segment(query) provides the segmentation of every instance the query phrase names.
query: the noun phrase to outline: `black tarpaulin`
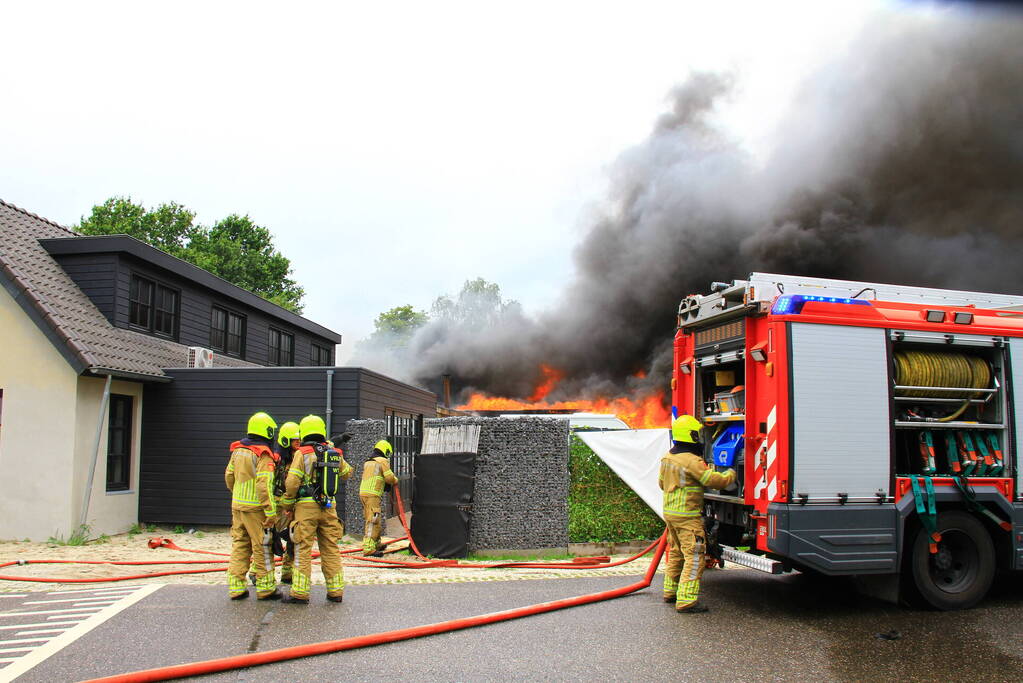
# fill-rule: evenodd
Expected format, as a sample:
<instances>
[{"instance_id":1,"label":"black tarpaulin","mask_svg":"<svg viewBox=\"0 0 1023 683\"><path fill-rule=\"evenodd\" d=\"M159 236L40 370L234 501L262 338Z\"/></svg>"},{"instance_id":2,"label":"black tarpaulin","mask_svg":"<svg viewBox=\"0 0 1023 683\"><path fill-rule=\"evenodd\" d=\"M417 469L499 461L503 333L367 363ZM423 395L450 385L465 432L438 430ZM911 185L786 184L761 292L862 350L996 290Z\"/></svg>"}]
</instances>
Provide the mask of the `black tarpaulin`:
<instances>
[{"instance_id":1,"label":"black tarpaulin","mask_svg":"<svg viewBox=\"0 0 1023 683\"><path fill-rule=\"evenodd\" d=\"M471 503L473 494L476 454L467 452L439 454L421 454L417 456L414 469L413 513L410 530L412 538L423 554L441 558L465 558L468 554L468 545Z\"/></svg>"}]
</instances>

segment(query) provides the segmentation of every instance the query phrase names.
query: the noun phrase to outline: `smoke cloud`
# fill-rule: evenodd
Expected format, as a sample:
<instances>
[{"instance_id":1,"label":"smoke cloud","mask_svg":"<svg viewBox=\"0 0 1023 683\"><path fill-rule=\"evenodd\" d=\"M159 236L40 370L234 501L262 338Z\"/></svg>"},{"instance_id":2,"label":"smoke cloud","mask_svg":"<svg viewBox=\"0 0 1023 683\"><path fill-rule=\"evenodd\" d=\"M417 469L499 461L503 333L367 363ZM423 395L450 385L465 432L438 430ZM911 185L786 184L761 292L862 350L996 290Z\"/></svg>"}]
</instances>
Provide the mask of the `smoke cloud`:
<instances>
[{"instance_id":1,"label":"smoke cloud","mask_svg":"<svg viewBox=\"0 0 1023 683\"><path fill-rule=\"evenodd\" d=\"M660 117L647 141L621 155L611 171L611 194L575 254L578 275L552 312L529 318L514 308L487 327L432 322L413 339L407 354L388 370L418 383L430 383L449 372L456 388L524 399L537 387L544 362L566 373L551 400L626 395L667 387L676 307L685 294L706 291L711 281L741 279L751 270L997 292L1023 292L1023 99L1023 17L1015 14L933 11L882 15L801 88L766 160L755 160L720 124L720 106L736 85L729 74L696 73L672 92L670 109Z\"/></svg>"}]
</instances>

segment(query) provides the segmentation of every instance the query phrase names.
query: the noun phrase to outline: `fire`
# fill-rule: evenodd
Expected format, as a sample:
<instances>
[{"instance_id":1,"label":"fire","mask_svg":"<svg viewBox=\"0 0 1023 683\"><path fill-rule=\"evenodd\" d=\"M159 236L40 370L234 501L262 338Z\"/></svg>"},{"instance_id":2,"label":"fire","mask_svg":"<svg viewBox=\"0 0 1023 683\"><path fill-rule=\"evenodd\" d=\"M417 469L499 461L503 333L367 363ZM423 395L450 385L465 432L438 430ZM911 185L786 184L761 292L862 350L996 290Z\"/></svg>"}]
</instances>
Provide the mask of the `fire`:
<instances>
[{"instance_id":1,"label":"fire","mask_svg":"<svg viewBox=\"0 0 1023 683\"><path fill-rule=\"evenodd\" d=\"M563 373L544 364L540 369L544 379L530 397L526 400L490 396L483 393L473 393L465 404L458 406L458 410L472 411L476 410L495 411L568 410L575 412L590 412L616 415L633 428L662 428L670 425L670 412L665 406L663 390L634 400L624 397L616 397L549 402L544 400L563 377Z\"/></svg>"}]
</instances>

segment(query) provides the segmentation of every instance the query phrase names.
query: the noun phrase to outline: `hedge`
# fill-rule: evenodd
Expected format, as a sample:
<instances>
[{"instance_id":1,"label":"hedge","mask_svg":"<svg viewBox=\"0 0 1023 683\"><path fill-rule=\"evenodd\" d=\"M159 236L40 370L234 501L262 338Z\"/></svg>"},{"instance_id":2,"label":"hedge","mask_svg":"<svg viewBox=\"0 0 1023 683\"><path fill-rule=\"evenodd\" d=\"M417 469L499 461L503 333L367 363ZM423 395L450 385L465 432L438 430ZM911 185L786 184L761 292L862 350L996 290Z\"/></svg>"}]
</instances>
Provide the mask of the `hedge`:
<instances>
[{"instance_id":1,"label":"hedge","mask_svg":"<svg viewBox=\"0 0 1023 683\"><path fill-rule=\"evenodd\" d=\"M571 435L569 467L570 472L569 509L569 542L619 542L642 539L656 539L663 531L663 522L580 438Z\"/></svg>"}]
</instances>

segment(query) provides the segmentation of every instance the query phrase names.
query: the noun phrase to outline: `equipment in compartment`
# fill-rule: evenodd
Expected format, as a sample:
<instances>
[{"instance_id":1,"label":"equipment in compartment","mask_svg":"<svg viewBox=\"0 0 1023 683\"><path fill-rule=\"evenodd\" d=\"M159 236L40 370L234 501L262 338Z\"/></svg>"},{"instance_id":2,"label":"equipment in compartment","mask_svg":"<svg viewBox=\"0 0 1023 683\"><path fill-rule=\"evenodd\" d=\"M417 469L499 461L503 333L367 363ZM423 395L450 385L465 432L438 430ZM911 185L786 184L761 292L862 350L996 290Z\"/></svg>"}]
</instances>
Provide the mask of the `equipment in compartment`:
<instances>
[{"instance_id":1,"label":"equipment in compartment","mask_svg":"<svg viewBox=\"0 0 1023 683\"><path fill-rule=\"evenodd\" d=\"M744 426L740 424L730 424L715 440L712 447L712 454L713 464L718 467L730 468L736 466L738 454L738 464L742 464L742 455Z\"/></svg>"}]
</instances>

